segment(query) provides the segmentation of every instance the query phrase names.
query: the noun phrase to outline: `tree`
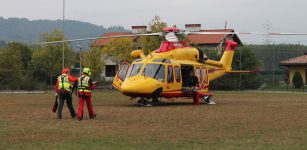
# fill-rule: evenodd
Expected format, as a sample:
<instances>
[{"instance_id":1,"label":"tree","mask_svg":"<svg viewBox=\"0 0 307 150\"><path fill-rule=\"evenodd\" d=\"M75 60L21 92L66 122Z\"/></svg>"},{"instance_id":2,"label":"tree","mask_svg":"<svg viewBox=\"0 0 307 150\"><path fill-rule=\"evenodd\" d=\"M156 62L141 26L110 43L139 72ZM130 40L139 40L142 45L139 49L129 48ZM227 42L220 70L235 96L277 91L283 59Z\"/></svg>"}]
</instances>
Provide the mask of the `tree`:
<instances>
[{"instance_id":1,"label":"tree","mask_svg":"<svg viewBox=\"0 0 307 150\"><path fill-rule=\"evenodd\" d=\"M58 75L61 73L62 67L62 43L59 43L55 44L38 45L35 49L32 56L31 66L33 71L33 74L35 78L41 81L47 81L47 78L48 80L50 76ZM49 33L42 33L40 38L40 42L59 41L61 41L63 37L63 33L59 30L55 30ZM72 50L68 43L64 43L65 52L64 50L65 55L64 60L65 58L65 67L69 68L76 62L75 59L75 55L76 55Z\"/></svg>"},{"instance_id":2,"label":"tree","mask_svg":"<svg viewBox=\"0 0 307 150\"><path fill-rule=\"evenodd\" d=\"M240 82L240 74L228 74L218 79L213 81L210 83L210 87L215 90L225 90L246 89L256 89L260 87L261 83L261 79L258 73L254 73L256 74L241 74L241 85ZM240 70L240 50L241 52L241 70L254 70L260 68L260 64L256 57L256 55L249 49L245 47L241 47L236 50L234 56L232 66L233 70ZM220 58L215 50L208 53L207 49L207 54L210 59L214 59L219 60Z\"/></svg>"},{"instance_id":3,"label":"tree","mask_svg":"<svg viewBox=\"0 0 307 150\"><path fill-rule=\"evenodd\" d=\"M0 40L0 48L5 46L6 44L6 42L2 40Z\"/></svg>"},{"instance_id":4,"label":"tree","mask_svg":"<svg viewBox=\"0 0 307 150\"><path fill-rule=\"evenodd\" d=\"M132 61L132 57L131 59L130 54L133 50L134 49L134 45L133 42L131 38L116 38L118 39L113 39L107 44L106 44L102 50L102 52L103 56L107 58L108 57L114 62L118 64L119 64L124 61Z\"/></svg>"},{"instance_id":5,"label":"tree","mask_svg":"<svg viewBox=\"0 0 307 150\"><path fill-rule=\"evenodd\" d=\"M167 23L163 22L159 16L155 16L153 20L151 22L151 27L150 25L151 31L152 32L162 32L164 28L168 27L167 26Z\"/></svg>"},{"instance_id":6,"label":"tree","mask_svg":"<svg viewBox=\"0 0 307 150\"><path fill-rule=\"evenodd\" d=\"M294 76L292 80L292 81L294 85L294 87L298 89L303 87L304 86L303 79L300 73L299 72L295 72Z\"/></svg>"},{"instance_id":7,"label":"tree","mask_svg":"<svg viewBox=\"0 0 307 150\"><path fill-rule=\"evenodd\" d=\"M145 51L145 54L150 52L159 48L161 43L163 39L162 37L156 36L142 36L138 38L137 42L137 46L141 48ZM155 16L153 20L151 21L150 26L151 32L155 33L156 32L162 32L165 27L166 29L167 25L167 24L161 20L162 19L158 16Z\"/></svg>"},{"instance_id":8,"label":"tree","mask_svg":"<svg viewBox=\"0 0 307 150\"><path fill-rule=\"evenodd\" d=\"M22 66L23 66L21 54L21 51L18 49L13 48L16 43L10 43L9 46L5 47L0 50L0 83L2 86L1 88L17 89L19 88L19 84L22 80L23 70Z\"/></svg>"},{"instance_id":9,"label":"tree","mask_svg":"<svg viewBox=\"0 0 307 150\"><path fill-rule=\"evenodd\" d=\"M152 51L153 50L158 49L163 38L156 36L142 36L138 38L136 45L133 42L131 38L123 38L113 39L108 43L106 44L102 50L103 56L105 57L109 57L112 61L116 63L120 63L124 61L132 61L132 59L130 56L131 51L135 49L136 49L136 47L143 49L145 53L146 54ZM164 22L160 20L162 19L158 16L155 16L153 20L152 19L150 28L152 32L162 32L162 30L168 25Z\"/></svg>"},{"instance_id":10,"label":"tree","mask_svg":"<svg viewBox=\"0 0 307 150\"><path fill-rule=\"evenodd\" d=\"M104 66L104 62L102 60L102 53L100 48L92 48L88 51L82 52L81 57L82 55L82 66L90 68L93 71L94 75L93 73L94 78L96 78L100 76L100 72L101 73Z\"/></svg>"},{"instance_id":11,"label":"tree","mask_svg":"<svg viewBox=\"0 0 307 150\"><path fill-rule=\"evenodd\" d=\"M20 53L22 66L23 70L29 69L28 68L28 66L32 58L32 52L31 48L27 45L22 43L16 42L12 42L7 45L7 46L9 49L13 49L19 51Z\"/></svg>"}]
</instances>

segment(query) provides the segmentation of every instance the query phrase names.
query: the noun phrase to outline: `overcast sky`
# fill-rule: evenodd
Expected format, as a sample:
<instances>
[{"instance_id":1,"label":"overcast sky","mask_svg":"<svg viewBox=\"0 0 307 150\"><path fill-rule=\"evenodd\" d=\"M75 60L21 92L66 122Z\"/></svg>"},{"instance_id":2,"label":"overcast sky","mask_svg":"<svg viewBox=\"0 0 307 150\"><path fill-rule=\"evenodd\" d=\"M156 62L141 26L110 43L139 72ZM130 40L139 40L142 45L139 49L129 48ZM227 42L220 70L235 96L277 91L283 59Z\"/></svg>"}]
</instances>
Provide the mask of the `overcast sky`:
<instances>
[{"instance_id":1,"label":"overcast sky","mask_svg":"<svg viewBox=\"0 0 307 150\"><path fill-rule=\"evenodd\" d=\"M232 28L238 31L244 32L253 31L265 31L263 25L268 23L272 25L269 31L284 32L307 32L307 0L149 0L66 0L66 19L70 19L84 21L99 25L107 26L116 25L121 25L129 29L131 25L147 25L155 15L159 15L162 19L170 25L176 25L182 29L186 23L200 23L204 29L217 28L224 28L224 21L228 21L228 28ZM1 0L0 11L0 16L5 18L12 17L24 17L32 20L37 19L62 19L62 4L63 0ZM307 36L296 37L288 37L278 38L272 37L272 41L282 41L307 43ZM245 42L252 42L256 40L260 41L260 37L252 36L244 37Z\"/></svg>"}]
</instances>

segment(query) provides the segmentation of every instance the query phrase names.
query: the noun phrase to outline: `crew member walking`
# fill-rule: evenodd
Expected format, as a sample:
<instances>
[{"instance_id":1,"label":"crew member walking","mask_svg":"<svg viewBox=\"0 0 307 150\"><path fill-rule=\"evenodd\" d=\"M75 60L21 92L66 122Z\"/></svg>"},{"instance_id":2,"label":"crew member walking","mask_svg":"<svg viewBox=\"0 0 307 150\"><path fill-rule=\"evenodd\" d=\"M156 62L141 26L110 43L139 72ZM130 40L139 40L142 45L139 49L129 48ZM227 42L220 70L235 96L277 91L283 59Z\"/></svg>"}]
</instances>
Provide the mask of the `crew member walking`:
<instances>
[{"instance_id":1,"label":"crew member walking","mask_svg":"<svg viewBox=\"0 0 307 150\"><path fill-rule=\"evenodd\" d=\"M96 113L95 115L94 113L91 100L91 90L92 90L96 87L96 83L92 82L90 75L91 75L91 72L89 68L84 68L81 77L79 77L78 82L78 94L79 98L78 115L78 120L82 120L83 118L83 113L84 101L86 101L88 111L90 119L92 119L96 117Z\"/></svg>"},{"instance_id":2,"label":"crew member walking","mask_svg":"<svg viewBox=\"0 0 307 150\"><path fill-rule=\"evenodd\" d=\"M62 112L65 99L66 101L66 102L70 112L72 118L76 118L76 114L74 108L72 104L72 92L71 94L72 83L78 81L78 78L75 78L70 75L70 72L68 68L64 68L62 71L62 73L57 79L56 87L55 88L56 92L59 96L60 101L59 102L57 113L57 117L58 119L62 119Z\"/></svg>"}]
</instances>

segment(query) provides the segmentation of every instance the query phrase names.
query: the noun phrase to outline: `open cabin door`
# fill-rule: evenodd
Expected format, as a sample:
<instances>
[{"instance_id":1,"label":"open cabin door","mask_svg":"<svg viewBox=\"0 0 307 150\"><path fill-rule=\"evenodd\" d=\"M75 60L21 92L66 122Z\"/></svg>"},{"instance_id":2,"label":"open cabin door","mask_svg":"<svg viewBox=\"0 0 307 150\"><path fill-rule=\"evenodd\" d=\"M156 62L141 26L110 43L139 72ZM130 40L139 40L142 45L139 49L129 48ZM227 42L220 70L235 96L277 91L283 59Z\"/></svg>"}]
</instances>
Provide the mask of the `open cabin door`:
<instances>
[{"instance_id":1,"label":"open cabin door","mask_svg":"<svg viewBox=\"0 0 307 150\"><path fill-rule=\"evenodd\" d=\"M120 68L116 74L113 81L113 85L116 89L120 89L121 87L122 82L125 80L127 74L130 67L130 64L126 62L124 62L120 67Z\"/></svg>"}]
</instances>

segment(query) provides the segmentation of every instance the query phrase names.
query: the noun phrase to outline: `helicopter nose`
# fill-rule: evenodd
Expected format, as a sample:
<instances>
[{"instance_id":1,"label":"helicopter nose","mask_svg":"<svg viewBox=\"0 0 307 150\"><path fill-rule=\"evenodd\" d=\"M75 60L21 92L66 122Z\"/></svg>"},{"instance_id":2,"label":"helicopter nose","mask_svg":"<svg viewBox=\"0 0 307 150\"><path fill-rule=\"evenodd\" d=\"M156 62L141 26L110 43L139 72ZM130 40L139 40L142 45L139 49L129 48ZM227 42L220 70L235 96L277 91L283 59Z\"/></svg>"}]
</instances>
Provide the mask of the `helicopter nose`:
<instances>
[{"instance_id":1,"label":"helicopter nose","mask_svg":"<svg viewBox=\"0 0 307 150\"><path fill-rule=\"evenodd\" d=\"M146 95L150 94L156 90L157 88L161 87L161 83L158 81L152 78L148 77L139 76L137 77L129 78L125 80L125 81L121 86L121 91L123 94L131 96L132 95L138 95L138 94L142 95Z\"/></svg>"}]
</instances>

